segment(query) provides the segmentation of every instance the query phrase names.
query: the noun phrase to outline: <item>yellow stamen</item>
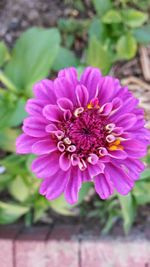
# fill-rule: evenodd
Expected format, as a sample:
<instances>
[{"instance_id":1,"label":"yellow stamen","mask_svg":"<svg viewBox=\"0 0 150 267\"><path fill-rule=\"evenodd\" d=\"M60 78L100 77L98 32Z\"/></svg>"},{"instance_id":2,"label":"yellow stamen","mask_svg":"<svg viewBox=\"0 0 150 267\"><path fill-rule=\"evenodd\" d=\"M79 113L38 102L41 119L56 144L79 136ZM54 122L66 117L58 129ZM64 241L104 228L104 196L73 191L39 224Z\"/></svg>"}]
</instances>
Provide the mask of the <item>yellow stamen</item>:
<instances>
[{"instance_id":1,"label":"yellow stamen","mask_svg":"<svg viewBox=\"0 0 150 267\"><path fill-rule=\"evenodd\" d=\"M93 107L93 106L90 102L87 106L88 109L92 109Z\"/></svg>"},{"instance_id":2,"label":"yellow stamen","mask_svg":"<svg viewBox=\"0 0 150 267\"><path fill-rule=\"evenodd\" d=\"M118 149L118 146L114 145L110 145L112 146L109 146L109 150L112 151L114 151Z\"/></svg>"},{"instance_id":3,"label":"yellow stamen","mask_svg":"<svg viewBox=\"0 0 150 267\"><path fill-rule=\"evenodd\" d=\"M108 149L111 151L119 150L123 150L124 148L121 144L120 146L121 141L119 139L115 140L112 144L111 142L108 146Z\"/></svg>"},{"instance_id":4,"label":"yellow stamen","mask_svg":"<svg viewBox=\"0 0 150 267\"><path fill-rule=\"evenodd\" d=\"M93 99L90 101L91 102L87 104L87 107L88 109L97 108L99 109L100 107L99 102L97 98Z\"/></svg>"},{"instance_id":5,"label":"yellow stamen","mask_svg":"<svg viewBox=\"0 0 150 267\"><path fill-rule=\"evenodd\" d=\"M113 144L114 145L118 146L119 144L120 146L121 141L118 139L114 141Z\"/></svg>"}]
</instances>

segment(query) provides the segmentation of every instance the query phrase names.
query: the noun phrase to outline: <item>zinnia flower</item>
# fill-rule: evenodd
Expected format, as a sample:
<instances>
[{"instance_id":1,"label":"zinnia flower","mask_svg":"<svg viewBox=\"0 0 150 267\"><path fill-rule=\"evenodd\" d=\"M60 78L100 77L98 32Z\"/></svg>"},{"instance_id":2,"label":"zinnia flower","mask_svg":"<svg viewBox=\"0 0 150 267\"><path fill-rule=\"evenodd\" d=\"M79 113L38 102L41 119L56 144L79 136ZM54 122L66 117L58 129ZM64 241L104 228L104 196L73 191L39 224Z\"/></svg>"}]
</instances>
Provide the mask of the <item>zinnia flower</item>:
<instances>
[{"instance_id":1,"label":"zinnia flower","mask_svg":"<svg viewBox=\"0 0 150 267\"><path fill-rule=\"evenodd\" d=\"M127 88L121 86L118 79L108 76L103 77L98 68L87 67L79 79L78 78L76 68L72 67L61 70L58 74L58 77L53 81L46 79L39 82L34 86L34 98L27 101L26 110L30 115L23 122L23 133L17 140L17 153L25 154L32 153L38 156L32 163L32 170L38 178L43 178L40 188L40 193L50 200L57 198L63 193L66 199L71 205L78 201L78 193L82 185L82 183L92 181L100 198L105 199L114 193L114 189L124 196L133 188L135 180L139 178L140 172L144 170L144 165L139 159L146 154L146 148L149 143L149 131L144 128L144 113L143 109L137 107L138 101Z\"/></svg>"}]
</instances>

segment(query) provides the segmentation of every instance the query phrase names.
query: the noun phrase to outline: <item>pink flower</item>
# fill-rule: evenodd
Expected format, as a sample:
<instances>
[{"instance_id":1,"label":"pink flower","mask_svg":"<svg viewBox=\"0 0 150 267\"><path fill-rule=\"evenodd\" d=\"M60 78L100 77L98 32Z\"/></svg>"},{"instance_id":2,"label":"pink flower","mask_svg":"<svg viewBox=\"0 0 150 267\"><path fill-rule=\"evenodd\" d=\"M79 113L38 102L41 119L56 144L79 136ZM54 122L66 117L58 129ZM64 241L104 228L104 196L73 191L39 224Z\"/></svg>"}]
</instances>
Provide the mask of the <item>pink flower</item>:
<instances>
[{"instance_id":1,"label":"pink flower","mask_svg":"<svg viewBox=\"0 0 150 267\"><path fill-rule=\"evenodd\" d=\"M138 159L146 155L146 148L149 143L149 131L144 128L144 111L137 107L138 101L126 87L122 87L117 79L109 76L103 77L98 68L87 67L79 80L75 68L71 67L60 71L57 78L53 81L46 79L41 81L34 86L34 98L27 101L26 110L30 115L24 120L23 127L23 133L17 140L17 153L24 154L32 153L38 156L33 162L32 169L36 176L43 179L39 192L51 201L64 193L66 199L71 205L78 201L78 194L83 182L93 181L96 191L101 198L105 199L112 195L115 188L120 194L125 195L133 188L135 180L139 178L140 173L144 168L144 164Z\"/></svg>"}]
</instances>

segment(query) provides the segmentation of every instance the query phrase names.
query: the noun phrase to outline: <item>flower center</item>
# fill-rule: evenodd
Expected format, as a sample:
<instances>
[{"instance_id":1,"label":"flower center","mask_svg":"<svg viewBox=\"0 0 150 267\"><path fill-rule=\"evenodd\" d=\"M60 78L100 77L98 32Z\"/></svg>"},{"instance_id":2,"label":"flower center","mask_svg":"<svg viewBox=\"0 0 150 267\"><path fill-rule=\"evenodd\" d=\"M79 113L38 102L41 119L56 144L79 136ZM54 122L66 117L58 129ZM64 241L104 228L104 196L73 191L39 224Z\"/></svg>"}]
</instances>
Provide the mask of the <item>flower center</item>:
<instances>
[{"instance_id":1,"label":"flower center","mask_svg":"<svg viewBox=\"0 0 150 267\"><path fill-rule=\"evenodd\" d=\"M118 149L122 150L123 148L120 144L119 134L114 132L118 129L114 123L110 123L108 119L109 114L103 113L104 107L100 108L98 101L94 99L85 108L81 107L75 109L69 117L60 123L58 123L58 128L59 130L55 132L58 150L63 153L66 153L74 166L78 165L81 170L85 170L87 166L87 162L94 164L100 158L106 155L108 155L109 151L119 150Z\"/></svg>"},{"instance_id":2,"label":"flower center","mask_svg":"<svg viewBox=\"0 0 150 267\"><path fill-rule=\"evenodd\" d=\"M102 121L97 109L86 109L76 117L74 114L71 120L66 123L66 127L65 132L71 141L71 143L75 145L76 147L76 153L78 154L82 154L85 156L89 154L90 153L98 153L98 147L104 146L105 144L105 131L106 133L105 126L106 123L104 118Z\"/></svg>"}]
</instances>

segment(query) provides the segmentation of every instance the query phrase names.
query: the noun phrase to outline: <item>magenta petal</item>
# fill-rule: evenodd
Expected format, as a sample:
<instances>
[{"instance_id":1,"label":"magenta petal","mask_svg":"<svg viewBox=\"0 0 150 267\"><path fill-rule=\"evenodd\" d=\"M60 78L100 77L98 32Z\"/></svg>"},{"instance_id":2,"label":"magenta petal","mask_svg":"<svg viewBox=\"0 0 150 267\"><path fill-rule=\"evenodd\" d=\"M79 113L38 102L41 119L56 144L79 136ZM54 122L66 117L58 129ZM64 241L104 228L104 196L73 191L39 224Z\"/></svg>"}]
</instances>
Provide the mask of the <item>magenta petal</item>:
<instances>
[{"instance_id":1,"label":"magenta petal","mask_svg":"<svg viewBox=\"0 0 150 267\"><path fill-rule=\"evenodd\" d=\"M71 166L71 160L69 159L67 154L65 153L67 152L65 152L61 154L59 159L59 163L60 167L63 171L67 171Z\"/></svg>"},{"instance_id":2,"label":"magenta petal","mask_svg":"<svg viewBox=\"0 0 150 267\"><path fill-rule=\"evenodd\" d=\"M124 114L118 117L115 121L117 126L122 127L126 130L132 128L132 126L136 123L137 119L135 115L131 113L127 113L125 114Z\"/></svg>"},{"instance_id":3,"label":"magenta petal","mask_svg":"<svg viewBox=\"0 0 150 267\"><path fill-rule=\"evenodd\" d=\"M54 174L58 171L59 167L59 161L58 163L59 156L55 153L54 152L50 154L45 156L41 156L34 160L32 164L32 170L36 175L39 178L43 178L48 177Z\"/></svg>"},{"instance_id":4,"label":"magenta petal","mask_svg":"<svg viewBox=\"0 0 150 267\"><path fill-rule=\"evenodd\" d=\"M113 109L112 103L107 103L105 104L101 107L99 111L101 116L108 116L112 110L112 107Z\"/></svg>"},{"instance_id":5,"label":"magenta petal","mask_svg":"<svg viewBox=\"0 0 150 267\"><path fill-rule=\"evenodd\" d=\"M65 197L67 202L71 204L71 205L76 203L78 199L78 194L82 184L82 180L81 171L77 168L79 167L73 167L71 170L70 177L65 190Z\"/></svg>"},{"instance_id":6,"label":"magenta petal","mask_svg":"<svg viewBox=\"0 0 150 267\"><path fill-rule=\"evenodd\" d=\"M127 154L124 150L115 150L113 151L109 151L109 156L113 158L119 159L123 159L127 158L128 155Z\"/></svg>"},{"instance_id":7,"label":"magenta petal","mask_svg":"<svg viewBox=\"0 0 150 267\"><path fill-rule=\"evenodd\" d=\"M109 172L110 178L114 185L114 186L119 193L123 195L125 195L132 189L134 185L134 181L119 167L116 165L109 163L106 168L107 172Z\"/></svg>"},{"instance_id":8,"label":"magenta petal","mask_svg":"<svg viewBox=\"0 0 150 267\"><path fill-rule=\"evenodd\" d=\"M88 170L90 175L92 178L97 175L104 172L104 166L105 168L104 164L99 162L100 163L98 163L94 165L89 164L88 166Z\"/></svg>"},{"instance_id":9,"label":"magenta petal","mask_svg":"<svg viewBox=\"0 0 150 267\"><path fill-rule=\"evenodd\" d=\"M32 153L32 145L38 140L40 139L36 138L26 135L27 134L23 134L19 136L16 141L16 152L19 154L25 154Z\"/></svg>"},{"instance_id":10,"label":"magenta petal","mask_svg":"<svg viewBox=\"0 0 150 267\"><path fill-rule=\"evenodd\" d=\"M51 133L55 133L53 132L58 131L58 129L56 125L52 123L50 124L48 124L45 129L47 131L45 132Z\"/></svg>"},{"instance_id":11,"label":"magenta petal","mask_svg":"<svg viewBox=\"0 0 150 267\"><path fill-rule=\"evenodd\" d=\"M98 68L90 67L86 67L82 75L81 76L80 83L84 85L87 89L89 94L90 99L97 97L98 91L98 85L99 81L101 78L101 73L99 69Z\"/></svg>"},{"instance_id":12,"label":"magenta petal","mask_svg":"<svg viewBox=\"0 0 150 267\"><path fill-rule=\"evenodd\" d=\"M143 163L139 160L131 158L127 158L126 160L122 162L122 165L125 166L125 170L127 167L128 171L129 172L127 172L129 176L130 176L134 179L132 180L136 180L140 178L140 173L144 170L145 166L144 163Z\"/></svg>"},{"instance_id":13,"label":"magenta petal","mask_svg":"<svg viewBox=\"0 0 150 267\"><path fill-rule=\"evenodd\" d=\"M98 95L100 102L101 105L112 100L112 99L114 95L118 90L119 88L120 90L120 84L118 80L110 76L104 76L106 77L102 77L99 81L98 85L99 89L99 95Z\"/></svg>"},{"instance_id":14,"label":"magenta petal","mask_svg":"<svg viewBox=\"0 0 150 267\"><path fill-rule=\"evenodd\" d=\"M66 78L62 77L55 79L54 83L55 89L55 93L58 99L61 98L65 97L69 99L73 102L75 101L75 96L74 87Z\"/></svg>"},{"instance_id":15,"label":"magenta petal","mask_svg":"<svg viewBox=\"0 0 150 267\"><path fill-rule=\"evenodd\" d=\"M45 139L39 141L34 143L32 147L32 152L35 154L39 155L48 154L52 152L57 150L57 147L53 140L49 138Z\"/></svg>"},{"instance_id":16,"label":"magenta petal","mask_svg":"<svg viewBox=\"0 0 150 267\"><path fill-rule=\"evenodd\" d=\"M71 110L73 109L73 104L68 98L62 97L64 98L59 98L57 101L57 103L59 107L62 111Z\"/></svg>"},{"instance_id":17,"label":"magenta petal","mask_svg":"<svg viewBox=\"0 0 150 267\"><path fill-rule=\"evenodd\" d=\"M122 106L123 104L122 100L119 98L117 97L112 100L113 109L112 107L113 113L114 115L114 112L118 111Z\"/></svg>"},{"instance_id":18,"label":"magenta petal","mask_svg":"<svg viewBox=\"0 0 150 267\"><path fill-rule=\"evenodd\" d=\"M134 157L132 158L137 158L144 157L146 153L146 146L141 142L137 140L126 140L128 141L123 141L122 144L123 145L126 152L131 158Z\"/></svg>"},{"instance_id":19,"label":"magenta petal","mask_svg":"<svg viewBox=\"0 0 150 267\"><path fill-rule=\"evenodd\" d=\"M78 82L77 77L78 79L77 75L78 76L76 69L73 67L69 67L67 68L66 68L62 70L59 71L58 76L59 77L63 77L67 79L72 85L73 83L73 86L76 86Z\"/></svg>"},{"instance_id":20,"label":"magenta petal","mask_svg":"<svg viewBox=\"0 0 150 267\"><path fill-rule=\"evenodd\" d=\"M75 90L76 95L77 99L78 105L83 107L87 105L88 104L89 94L86 87L82 85L77 85L76 89Z\"/></svg>"},{"instance_id":21,"label":"magenta petal","mask_svg":"<svg viewBox=\"0 0 150 267\"><path fill-rule=\"evenodd\" d=\"M26 107L25 108L27 112L31 115L33 115L38 116L42 114L42 110L44 106L46 103L44 100L36 99L29 99L26 104Z\"/></svg>"},{"instance_id":22,"label":"magenta petal","mask_svg":"<svg viewBox=\"0 0 150 267\"><path fill-rule=\"evenodd\" d=\"M62 118L63 113L60 110L57 105L50 105L52 104L45 106L43 110L43 114L47 120L48 119L49 121L56 122L60 122Z\"/></svg>"},{"instance_id":23,"label":"magenta petal","mask_svg":"<svg viewBox=\"0 0 150 267\"><path fill-rule=\"evenodd\" d=\"M82 180L82 182L92 182L92 178L88 170L84 170L84 172L83 170L81 174Z\"/></svg>"},{"instance_id":24,"label":"magenta petal","mask_svg":"<svg viewBox=\"0 0 150 267\"><path fill-rule=\"evenodd\" d=\"M35 84L33 90L35 95L38 99L43 100L47 102L47 104L55 104L56 102L56 96L54 90L53 82L47 79L46 79L44 80L43 80Z\"/></svg>"},{"instance_id":25,"label":"magenta petal","mask_svg":"<svg viewBox=\"0 0 150 267\"><path fill-rule=\"evenodd\" d=\"M103 173L99 174L94 178L95 189L97 193L100 197L102 199L107 199L111 194L112 196L114 189L113 191L113 186L109 176L108 174L101 174Z\"/></svg>"},{"instance_id":26,"label":"magenta petal","mask_svg":"<svg viewBox=\"0 0 150 267\"><path fill-rule=\"evenodd\" d=\"M43 137L48 135L48 133L46 133L45 129L46 123L45 119L41 117L29 117L24 120L23 128L22 126L22 128L25 133L30 136L37 137Z\"/></svg>"},{"instance_id":27,"label":"magenta petal","mask_svg":"<svg viewBox=\"0 0 150 267\"><path fill-rule=\"evenodd\" d=\"M65 188L66 185L69 177L69 172L58 171L57 173L52 176L49 177L44 179L45 180L41 183L40 190L40 194L45 195L48 200L52 200L58 197L64 192Z\"/></svg>"}]
</instances>

